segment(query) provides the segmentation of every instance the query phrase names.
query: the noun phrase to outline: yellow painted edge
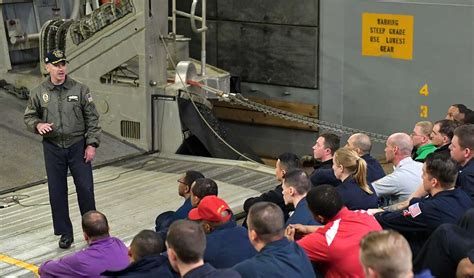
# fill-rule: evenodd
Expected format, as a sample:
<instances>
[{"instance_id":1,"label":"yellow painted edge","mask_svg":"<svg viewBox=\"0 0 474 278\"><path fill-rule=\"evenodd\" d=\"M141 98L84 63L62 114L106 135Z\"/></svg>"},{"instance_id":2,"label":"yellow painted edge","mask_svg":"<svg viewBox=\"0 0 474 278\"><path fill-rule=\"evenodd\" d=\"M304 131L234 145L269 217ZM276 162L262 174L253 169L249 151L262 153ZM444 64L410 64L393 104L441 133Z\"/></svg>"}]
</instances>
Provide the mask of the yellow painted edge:
<instances>
[{"instance_id":1,"label":"yellow painted edge","mask_svg":"<svg viewBox=\"0 0 474 278\"><path fill-rule=\"evenodd\" d=\"M0 254L0 261L9 264L17 266L21 268L26 269L32 272L38 277L39 277L38 270L39 269L36 265L30 264L26 262L13 258L3 254Z\"/></svg>"}]
</instances>

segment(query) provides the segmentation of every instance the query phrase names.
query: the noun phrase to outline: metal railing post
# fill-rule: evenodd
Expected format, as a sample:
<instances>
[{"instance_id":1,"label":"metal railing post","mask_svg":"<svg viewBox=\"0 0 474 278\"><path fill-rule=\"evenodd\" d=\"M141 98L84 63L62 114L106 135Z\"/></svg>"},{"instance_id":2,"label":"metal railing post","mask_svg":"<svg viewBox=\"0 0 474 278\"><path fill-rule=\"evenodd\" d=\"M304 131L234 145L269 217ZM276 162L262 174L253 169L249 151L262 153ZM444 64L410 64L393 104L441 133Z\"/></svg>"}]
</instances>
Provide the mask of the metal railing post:
<instances>
[{"instance_id":1,"label":"metal railing post","mask_svg":"<svg viewBox=\"0 0 474 278\"><path fill-rule=\"evenodd\" d=\"M172 17L168 19L172 21L172 31L175 36L176 34L176 14L190 19L191 29L192 27L193 32L197 33L201 33L201 74L204 75L206 74L206 35L208 28L206 25L206 16L207 0L202 0L202 16L200 17L195 15L197 3L200 1L198 0L193 0L190 13L183 12L176 9L176 0L172 0ZM196 21L200 21L202 24L201 28L196 28Z\"/></svg>"}]
</instances>

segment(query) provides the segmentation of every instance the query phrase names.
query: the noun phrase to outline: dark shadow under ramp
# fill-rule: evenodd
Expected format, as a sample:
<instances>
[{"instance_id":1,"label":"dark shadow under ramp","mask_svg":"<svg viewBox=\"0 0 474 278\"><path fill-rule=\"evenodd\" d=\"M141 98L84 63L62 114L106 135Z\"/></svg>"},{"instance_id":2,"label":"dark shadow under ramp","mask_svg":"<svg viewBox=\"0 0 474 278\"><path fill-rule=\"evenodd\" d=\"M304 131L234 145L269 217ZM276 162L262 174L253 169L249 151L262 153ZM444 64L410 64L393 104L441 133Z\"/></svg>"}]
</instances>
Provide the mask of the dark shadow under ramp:
<instances>
[{"instance_id":1,"label":"dark shadow under ramp","mask_svg":"<svg viewBox=\"0 0 474 278\"><path fill-rule=\"evenodd\" d=\"M183 144L177 153L211 157L236 160L248 160L231 149L228 144L245 156L259 163L263 163L262 161L249 146L242 142L237 140L238 137L233 133L237 131L230 130L221 125L210 109L199 103L195 103L197 108L206 121L226 143L225 143L214 134L202 119L191 101L181 98L178 101L179 106L180 116L182 125L190 132L191 136L185 139Z\"/></svg>"},{"instance_id":2,"label":"dark shadow under ramp","mask_svg":"<svg viewBox=\"0 0 474 278\"><path fill-rule=\"evenodd\" d=\"M28 101L22 100L0 89L0 177L0 194L8 192L46 179L41 139L42 140L41 136L32 133L27 130L23 120L23 114ZM118 159L136 154L143 153L143 151L119 140L103 132L101 145L97 150L97 154L94 166Z\"/></svg>"}]
</instances>

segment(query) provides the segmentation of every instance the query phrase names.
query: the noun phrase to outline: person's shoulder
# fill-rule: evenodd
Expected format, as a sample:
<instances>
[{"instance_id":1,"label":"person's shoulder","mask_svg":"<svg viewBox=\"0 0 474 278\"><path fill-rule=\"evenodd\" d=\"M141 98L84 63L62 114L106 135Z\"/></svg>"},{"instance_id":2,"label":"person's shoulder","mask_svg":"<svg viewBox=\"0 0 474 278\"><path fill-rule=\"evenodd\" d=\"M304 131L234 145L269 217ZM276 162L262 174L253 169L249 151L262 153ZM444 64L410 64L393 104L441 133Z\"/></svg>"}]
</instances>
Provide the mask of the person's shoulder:
<instances>
[{"instance_id":1,"label":"person's shoulder","mask_svg":"<svg viewBox=\"0 0 474 278\"><path fill-rule=\"evenodd\" d=\"M461 205L473 206L473 201L466 191L465 191L460 188L456 188L451 191L453 191L452 195L458 200Z\"/></svg>"},{"instance_id":2,"label":"person's shoulder","mask_svg":"<svg viewBox=\"0 0 474 278\"><path fill-rule=\"evenodd\" d=\"M48 91L47 85L49 82L49 77L48 77L44 79L43 79L40 84L33 88L30 92L30 96L32 96L36 95L45 91Z\"/></svg>"},{"instance_id":3,"label":"person's shoulder","mask_svg":"<svg viewBox=\"0 0 474 278\"><path fill-rule=\"evenodd\" d=\"M238 278L242 277L239 272L233 269L229 268L225 269L217 269L211 273L212 274L206 277L213 278Z\"/></svg>"},{"instance_id":4,"label":"person's shoulder","mask_svg":"<svg viewBox=\"0 0 474 278\"><path fill-rule=\"evenodd\" d=\"M354 211L348 210L344 217L346 220L349 219L356 219L365 223L370 224L378 223L376 219L373 215L371 215L365 210L356 210Z\"/></svg>"},{"instance_id":5,"label":"person's shoulder","mask_svg":"<svg viewBox=\"0 0 474 278\"><path fill-rule=\"evenodd\" d=\"M237 272L242 274L243 273L253 273L259 269L261 264L259 263L255 257L253 257L245 260L233 266L232 269Z\"/></svg>"},{"instance_id":6,"label":"person's shoulder","mask_svg":"<svg viewBox=\"0 0 474 278\"><path fill-rule=\"evenodd\" d=\"M205 278L209 277L226 278L230 277L232 278L237 277L241 277L241 275L236 270L230 269L217 269L208 263L205 263L205 264L194 269L190 271L182 277L192 278L195 277L205 277Z\"/></svg>"},{"instance_id":7,"label":"person's shoulder","mask_svg":"<svg viewBox=\"0 0 474 278\"><path fill-rule=\"evenodd\" d=\"M83 83L72 78L68 76L66 82L68 83L67 85L71 88L78 89L82 91L87 90L89 90L89 87Z\"/></svg>"},{"instance_id":8,"label":"person's shoulder","mask_svg":"<svg viewBox=\"0 0 474 278\"><path fill-rule=\"evenodd\" d=\"M120 254L128 254L128 248L124 242L120 239L119 238L110 236L111 237L109 237L103 241L104 245L100 244L97 245L97 248L102 248L102 246L106 247L119 253ZM93 246L92 244L91 247Z\"/></svg>"},{"instance_id":9,"label":"person's shoulder","mask_svg":"<svg viewBox=\"0 0 474 278\"><path fill-rule=\"evenodd\" d=\"M233 278L241 277L240 273L238 271L231 269L216 269L212 275L208 277L212 277Z\"/></svg>"},{"instance_id":10,"label":"person's shoulder","mask_svg":"<svg viewBox=\"0 0 474 278\"><path fill-rule=\"evenodd\" d=\"M460 174L461 176L464 173L468 175L474 175L474 158L471 158L469 161L461 171Z\"/></svg>"}]
</instances>

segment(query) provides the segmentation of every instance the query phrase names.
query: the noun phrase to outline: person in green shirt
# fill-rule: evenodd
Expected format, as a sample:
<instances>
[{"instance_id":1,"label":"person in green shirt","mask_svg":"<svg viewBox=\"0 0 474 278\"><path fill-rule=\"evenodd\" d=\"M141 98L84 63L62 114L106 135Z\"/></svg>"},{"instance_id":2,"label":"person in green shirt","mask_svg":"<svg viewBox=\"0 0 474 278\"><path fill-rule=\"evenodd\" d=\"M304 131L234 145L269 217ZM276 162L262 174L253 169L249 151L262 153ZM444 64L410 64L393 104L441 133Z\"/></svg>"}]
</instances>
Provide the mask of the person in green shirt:
<instances>
[{"instance_id":1,"label":"person in green shirt","mask_svg":"<svg viewBox=\"0 0 474 278\"><path fill-rule=\"evenodd\" d=\"M413 158L415 161L424 162L428 154L432 153L436 150L436 146L431 142L430 135L433 129L433 124L428 121L421 121L416 123L412 133L411 134L412 141L414 146L416 150L413 154Z\"/></svg>"}]
</instances>

